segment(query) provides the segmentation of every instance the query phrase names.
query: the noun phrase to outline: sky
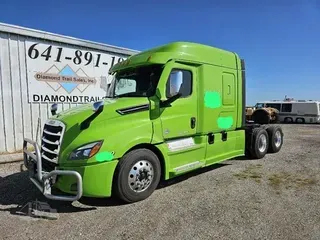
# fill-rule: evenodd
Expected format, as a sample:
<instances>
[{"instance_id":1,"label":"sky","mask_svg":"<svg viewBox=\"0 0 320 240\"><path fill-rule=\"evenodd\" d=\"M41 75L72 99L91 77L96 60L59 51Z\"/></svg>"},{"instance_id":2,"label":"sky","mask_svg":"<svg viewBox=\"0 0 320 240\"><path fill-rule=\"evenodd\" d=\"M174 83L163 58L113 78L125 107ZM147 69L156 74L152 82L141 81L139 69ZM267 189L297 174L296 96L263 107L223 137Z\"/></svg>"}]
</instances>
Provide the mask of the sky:
<instances>
[{"instance_id":1,"label":"sky","mask_svg":"<svg viewBox=\"0 0 320 240\"><path fill-rule=\"evenodd\" d=\"M93 41L114 45L141 51L174 41L189 41L205 44L235 52L246 60L247 92L247 105L253 104L259 101L274 99L283 99L285 95L298 99L320 99L320 0L251 0L183 1L179 0L145 1L127 1L123 0L109 1L86 1L82 0L74 1L48 1L2 0L0 4L0 22L22 26Z\"/></svg>"}]
</instances>

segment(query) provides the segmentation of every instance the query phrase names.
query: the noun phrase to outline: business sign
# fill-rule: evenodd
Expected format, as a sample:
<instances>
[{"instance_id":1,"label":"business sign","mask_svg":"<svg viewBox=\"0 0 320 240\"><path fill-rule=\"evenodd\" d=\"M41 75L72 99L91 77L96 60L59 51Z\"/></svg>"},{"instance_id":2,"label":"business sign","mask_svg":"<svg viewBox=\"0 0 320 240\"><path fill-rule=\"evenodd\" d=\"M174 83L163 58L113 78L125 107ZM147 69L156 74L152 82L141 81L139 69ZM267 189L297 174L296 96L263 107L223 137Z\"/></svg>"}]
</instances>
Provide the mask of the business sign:
<instances>
[{"instance_id":1,"label":"business sign","mask_svg":"<svg viewBox=\"0 0 320 240\"><path fill-rule=\"evenodd\" d=\"M80 103L93 102L103 98L106 94L108 87L112 80L112 76L108 74L109 69L115 64L124 60L124 58L102 52L84 50L73 47L50 44L39 42L26 41L27 75L28 73L28 90L29 102L46 102L51 103L55 102L68 103Z\"/></svg>"}]
</instances>

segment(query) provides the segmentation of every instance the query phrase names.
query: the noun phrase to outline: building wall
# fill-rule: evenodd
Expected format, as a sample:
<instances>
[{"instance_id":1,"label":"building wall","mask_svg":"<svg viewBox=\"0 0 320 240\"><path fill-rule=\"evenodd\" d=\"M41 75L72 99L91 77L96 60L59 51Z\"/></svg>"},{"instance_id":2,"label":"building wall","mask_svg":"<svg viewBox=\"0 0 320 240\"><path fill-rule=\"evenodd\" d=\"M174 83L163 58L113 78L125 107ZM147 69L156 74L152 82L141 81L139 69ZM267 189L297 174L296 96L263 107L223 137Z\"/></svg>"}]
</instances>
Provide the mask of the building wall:
<instances>
[{"instance_id":1,"label":"building wall","mask_svg":"<svg viewBox=\"0 0 320 240\"><path fill-rule=\"evenodd\" d=\"M68 96L79 96L84 95L93 97L91 100L104 95L106 89L105 82L110 80L108 73L112 63L125 58L133 54L137 53L137 51L87 41L30 29L0 23L0 154L7 153L12 153L21 151L23 147L23 138L27 138L40 140L42 127L47 118L50 116L50 107L52 103L52 96L58 97L64 95L60 100L64 99ZM81 84L83 92L70 89L71 93L67 91L73 83L68 84L55 82L37 81L35 74L49 69L50 65L61 69L64 66L72 68L75 72L75 64L64 58L56 65L51 58L47 62L45 55L41 57L43 50L48 48L50 45L55 51L51 51L52 58L57 56L59 47L63 48L64 53L68 54L73 53L77 50L80 50L84 61L84 54L89 52L86 57L89 61L92 54L96 57L88 65L82 64L79 68L84 69L84 76L95 79L96 83L88 88L86 84ZM70 101L59 102L59 111L68 109L86 102L83 100ZM38 58L34 58L35 52L32 53L33 55L28 55L28 51L32 43L40 43L36 47L38 48L39 54ZM94 66L97 62L97 57L100 53L101 62L103 57L105 64L104 69L97 70ZM36 96L43 94L49 98L40 100ZM53 73L57 74L58 70Z\"/></svg>"}]
</instances>

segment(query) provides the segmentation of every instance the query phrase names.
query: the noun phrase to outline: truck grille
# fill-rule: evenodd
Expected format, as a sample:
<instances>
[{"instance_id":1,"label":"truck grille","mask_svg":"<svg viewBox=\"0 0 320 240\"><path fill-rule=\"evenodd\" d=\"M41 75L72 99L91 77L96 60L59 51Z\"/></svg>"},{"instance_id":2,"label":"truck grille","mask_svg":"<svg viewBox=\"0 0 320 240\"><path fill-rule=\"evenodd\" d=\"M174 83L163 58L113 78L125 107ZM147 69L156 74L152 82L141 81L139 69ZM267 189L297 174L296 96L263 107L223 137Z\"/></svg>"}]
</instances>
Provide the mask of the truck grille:
<instances>
[{"instance_id":1,"label":"truck grille","mask_svg":"<svg viewBox=\"0 0 320 240\"><path fill-rule=\"evenodd\" d=\"M45 171L50 171L54 170L58 162L58 158L59 156L61 143L63 138L64 128L65 128L63 123L59 121L53 120L49 120L49 121L45 123L43 130L41 142L41 156L42 164Z\"/></svg>"}]
</instances>

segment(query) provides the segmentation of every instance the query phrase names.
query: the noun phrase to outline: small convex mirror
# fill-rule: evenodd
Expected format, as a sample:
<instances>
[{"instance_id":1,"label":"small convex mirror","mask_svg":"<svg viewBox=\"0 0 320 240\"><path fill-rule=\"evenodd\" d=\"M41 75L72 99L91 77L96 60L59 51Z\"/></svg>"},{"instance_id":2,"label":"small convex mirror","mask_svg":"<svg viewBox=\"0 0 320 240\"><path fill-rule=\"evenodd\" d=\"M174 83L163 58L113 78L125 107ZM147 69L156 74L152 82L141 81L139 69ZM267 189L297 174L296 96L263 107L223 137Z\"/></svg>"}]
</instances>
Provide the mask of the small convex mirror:
<instances>
[{"instance_id":1,"label":"small convex mirror","mask_svg":"<svg viewBox=\"0 0 320 240\"><path fill-rule=\"evenodd\" d=\"M58 104L57 103L53 103L55 104L52 104L50 109L51 111L51 113L53 116L56 115L56 112L58 108Z\"/></svg>"},{"instance_id":2,"label":"small convex mirror","mask_svg":"<svg viewBox=\"0 0 320 240\"><path fill-rule=\"evenodd\" d=\"M174 96L174 95L178 94L183 81L183 72L178 70L176 71L172 71L170 75L170 96Z\"/></svg>"},{"instance_id":3,"label":"small convex mirror","mask_svg":"<svg viewBox=\"0 0 320 240\"><path fill-rule=\"evenodd\" d=\"M102 109L103 108L104 102L103 101L100 101L93 103L93 111L96 112Z\"/></svg>"}]
</instances>

